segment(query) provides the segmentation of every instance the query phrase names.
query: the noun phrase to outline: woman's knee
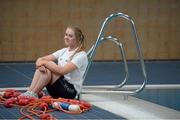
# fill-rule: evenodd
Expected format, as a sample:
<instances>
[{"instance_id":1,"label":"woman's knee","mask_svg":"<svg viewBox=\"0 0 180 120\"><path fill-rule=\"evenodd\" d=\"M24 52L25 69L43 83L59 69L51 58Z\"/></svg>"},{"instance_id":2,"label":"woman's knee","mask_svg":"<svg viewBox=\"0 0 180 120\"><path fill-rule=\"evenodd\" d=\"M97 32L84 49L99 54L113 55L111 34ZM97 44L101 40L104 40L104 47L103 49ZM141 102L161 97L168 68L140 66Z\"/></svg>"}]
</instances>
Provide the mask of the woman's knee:
<instances>
[{"instance_id":1,"label":"woman's knee","mask_svg":"<svg viewBox=\"0 0 180 120\"><path fill-rule=\"evenodd\" d=\"M35 71L40 74L40 76L44 77L42 76L49 78L51 78L51 71L50 70L46 68L46 70L44 71L42 71L38 69Z\"/></svg>"},{"instance_id":2,"label":"woman's knee","mask_svg":"<svg viewBox=\"0 0 180 120\"><path fill-rule=\"evenodd\" d=\"M52 72L48 69L47 68L45 74L50 77L52 76Z\"/></svg>"},{"instance_id":3,"label":"woman's knee","mask_svg":"<svg viewBox=\"0 0 180 120\"><path fill-rule=\"evenodd\" d=\"M62 75L58 75L54 73L52 73L52 77L51 84L52 84Z\"/></svg>"}]
</instances>

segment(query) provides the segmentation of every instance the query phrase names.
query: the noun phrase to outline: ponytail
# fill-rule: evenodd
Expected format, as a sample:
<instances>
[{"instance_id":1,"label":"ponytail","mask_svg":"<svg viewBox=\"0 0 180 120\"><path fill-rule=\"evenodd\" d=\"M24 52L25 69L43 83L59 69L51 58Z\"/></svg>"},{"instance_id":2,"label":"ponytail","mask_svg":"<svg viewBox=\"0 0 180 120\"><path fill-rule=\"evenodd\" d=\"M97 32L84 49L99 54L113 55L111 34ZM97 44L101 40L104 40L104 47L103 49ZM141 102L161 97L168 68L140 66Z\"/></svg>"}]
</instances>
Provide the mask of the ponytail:
<instances>
[{"instance_id":1,"label":"ponytail","mask_svg":"<svg viewBox=\"0 0 180 120\"><path fill-rule=\"evenodd\" d=\"M79 43L79 44L78 48L70 58L71 60L73 58L75 54L81 51L85 50L85 46L84 41L85 38L80 28L78 27L69 26L68 28L69 28L73 29L76 37Z\"/></svg>"}]
</instances>

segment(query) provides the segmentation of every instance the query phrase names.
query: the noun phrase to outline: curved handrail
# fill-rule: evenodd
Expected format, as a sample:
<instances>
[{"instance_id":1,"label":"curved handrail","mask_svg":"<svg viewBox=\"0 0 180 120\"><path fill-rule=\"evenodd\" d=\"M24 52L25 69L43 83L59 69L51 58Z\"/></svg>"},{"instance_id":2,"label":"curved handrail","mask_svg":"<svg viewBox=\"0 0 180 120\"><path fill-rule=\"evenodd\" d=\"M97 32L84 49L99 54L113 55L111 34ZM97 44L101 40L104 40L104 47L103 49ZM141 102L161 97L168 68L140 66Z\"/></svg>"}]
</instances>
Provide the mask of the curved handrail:
<instances>
[{"instance_id":1,"label":"curved handrail","mask_svg":"<svg viewBox=\"0 0 180 120\"><path fill-rule=\"evenodd\" d=\"M109 37L102 37L100 41L97 45L99 46L101 44L106 41L110 41L114 43L119 47L120 53L121 53L124 65L125 72L125 76L121 83L120 83L117 85L112 86L107 89L118 89L124 86L127 81L129 75L127 61L125 55L124 49L122 44L119 40L119 39L116 38L111 36L107 36ZM87 54L89 57L92 53L92 52L94 45L89 49L89 52L88 50ZM101 88L103 89L108 87L105 86L98 86L98 88ZM93 87L97 88L96 86ZM91 87L92 89L92 86Z\"/></svg>"},{"instance_id":2,"label":"curved handrail","mask_svg":"<svg viewBox=\"0 0 180 120\"><path fill-rule=\"evenodd\" d=\"M87 73L88 70L92 62L92 58L94 57L96 49L103 36L105 28L107 24L111 20L117 17L126 19L131 25L132 34L136 45L136 48L140 62L141 67L142 71L142 73L144 80L142 84L138 89L130 91L120 91L118 92L126 93L130 93L132 94L140 92L143 90L147 82L147 78L145 66L143 56L141 50L141 48L137 34L135 25L133 20L132 19L132 18L125 14L121 13L114 13L116 14L112 14L105 19L103 23L99 33L98 36L98 37L95 43L91 53L89 57L90 57L90 63L87 68L84 76L86 77Z\"/></svg>"},{"instance_id":3,"label":"curved handrail","mask_svg":"<svg viewBox=\"0 0 180 120\"><path fill-rule=\"evenodd\" d=\"M101 41L103 41L108 40L114 42L117 46L118 44L119 50L120 48L120 53L121 53L124 64L125 72L125 77L123 81L119 84L115 86L113 86L115 87L111 89L115 89L123 87L127 81L129 73L128 70L127 60L126 59L124 49L122 43L120 42L119 41L117 38L110 36L107 37L101 37Z\"/></svg>"}]
</instances>

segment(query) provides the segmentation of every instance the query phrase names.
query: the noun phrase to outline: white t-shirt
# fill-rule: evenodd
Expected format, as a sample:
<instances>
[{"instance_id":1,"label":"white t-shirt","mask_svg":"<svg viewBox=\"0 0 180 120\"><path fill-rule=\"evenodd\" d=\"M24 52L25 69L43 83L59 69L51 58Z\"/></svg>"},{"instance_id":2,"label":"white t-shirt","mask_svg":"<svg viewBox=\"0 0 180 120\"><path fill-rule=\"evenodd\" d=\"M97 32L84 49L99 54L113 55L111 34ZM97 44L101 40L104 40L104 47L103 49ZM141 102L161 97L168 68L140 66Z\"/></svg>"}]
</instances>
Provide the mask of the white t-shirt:
<instances>
[{"instance_id":1,"label":"white t-shirt","mask_svg":"<svg viewBox=\"0 0 180 120\"><path fill-rule=\"evenodd\" d=\"M64 75L65 79L70 83L73 84L78 94L80 92L82 85L83 81L83 77L87 66L88 64L88 60L87 55L85 51L81 51L77 53L73 56L72 60L70 60L71 55L75 52L75 50L73 51L69 51L68 48L65 48L61 49L53 53L53 54L58 61L58 65L62 66L62 67L70 61L74 64L76 65L77 69L76 69L70 73Z\"/></svg>"}]
</instances>

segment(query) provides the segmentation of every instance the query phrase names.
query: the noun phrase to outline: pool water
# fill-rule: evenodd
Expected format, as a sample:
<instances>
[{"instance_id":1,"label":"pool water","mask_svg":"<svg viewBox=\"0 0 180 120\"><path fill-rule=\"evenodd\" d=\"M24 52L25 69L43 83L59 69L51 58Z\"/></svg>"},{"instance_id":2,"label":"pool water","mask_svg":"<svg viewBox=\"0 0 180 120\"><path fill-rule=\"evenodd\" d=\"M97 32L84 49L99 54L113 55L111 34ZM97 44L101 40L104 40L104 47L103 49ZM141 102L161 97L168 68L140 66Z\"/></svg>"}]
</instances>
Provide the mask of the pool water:
<instances>
[{"instance_id":1,"label":"pool water","mask_svg":"<svg viewBox=\"0 0 180 120\"><path fill-rule=\"evenodd\" d=\"M169 108L174 109L178 111L180 111L180 89L146 89L140 93L136 95L135 96L135 97L148 101L164 106Z\"/></svg>"}]
</instances>

